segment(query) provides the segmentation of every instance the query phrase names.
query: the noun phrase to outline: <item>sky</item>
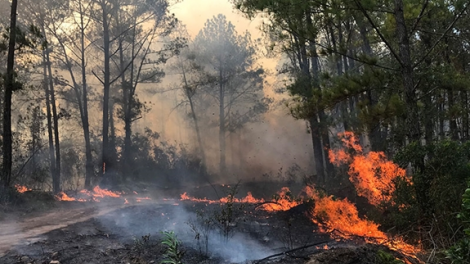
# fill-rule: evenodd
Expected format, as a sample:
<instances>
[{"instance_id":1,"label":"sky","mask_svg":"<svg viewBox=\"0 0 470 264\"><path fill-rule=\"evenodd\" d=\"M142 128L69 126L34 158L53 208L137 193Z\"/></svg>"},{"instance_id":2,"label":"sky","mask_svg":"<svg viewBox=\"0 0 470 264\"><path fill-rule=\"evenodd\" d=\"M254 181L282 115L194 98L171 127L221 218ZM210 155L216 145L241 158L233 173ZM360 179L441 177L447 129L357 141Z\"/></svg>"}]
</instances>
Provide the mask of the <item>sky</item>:
<instances>
[{"instance_id":1,"label":"sky","mask_svg":"<svg viewBox=\"0 0 470 264\"><path fill-rule=\"evenodd\" d=\"M242 32L247 30L251 33L253 37L260 37L260 32L258 29L260 24L259 20L251 21L243 16L239 11L235 10L229 0L185 0L175 5L171 8L171 12L175 13L176 17L182 20L182 21L187 27L190 35L194 37L204 25L207 20L219 14L224 14L227 18L230 21L234 24L238 32Z\"/></svg>"}]
</instances>

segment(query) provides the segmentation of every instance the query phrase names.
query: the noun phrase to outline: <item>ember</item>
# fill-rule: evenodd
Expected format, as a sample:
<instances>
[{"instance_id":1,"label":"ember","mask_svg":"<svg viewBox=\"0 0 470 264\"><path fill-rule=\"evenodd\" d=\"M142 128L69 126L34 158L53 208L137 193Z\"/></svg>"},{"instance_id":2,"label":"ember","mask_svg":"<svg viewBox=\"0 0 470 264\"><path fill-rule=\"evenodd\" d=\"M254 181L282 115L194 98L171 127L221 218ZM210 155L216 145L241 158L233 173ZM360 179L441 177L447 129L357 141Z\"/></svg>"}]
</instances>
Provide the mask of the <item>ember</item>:
<instances>
[{"instance_id":1,"label":"ember","mask_svg":"<svg viewBox=\"0 0 470 264\"><path fill-rule=\"evenodd\" d=\"M27 191L31 191L31 189L30 189L25 186L20 185L16 184L15 187L19 193L23 193Z\"/></svg>"}]
</instances>

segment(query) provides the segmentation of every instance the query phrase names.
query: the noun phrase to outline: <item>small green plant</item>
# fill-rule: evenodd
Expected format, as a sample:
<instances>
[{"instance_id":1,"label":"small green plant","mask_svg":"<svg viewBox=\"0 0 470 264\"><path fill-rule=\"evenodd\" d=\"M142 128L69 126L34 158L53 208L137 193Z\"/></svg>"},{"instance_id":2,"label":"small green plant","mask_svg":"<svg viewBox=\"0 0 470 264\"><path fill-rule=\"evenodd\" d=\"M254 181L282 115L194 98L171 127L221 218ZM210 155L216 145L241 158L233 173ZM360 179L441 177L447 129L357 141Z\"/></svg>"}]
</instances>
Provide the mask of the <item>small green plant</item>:
<instances>
[{"instance_id":1,"label":"small green plant","mask_svg":"<svg viewBox=\"0 0 470 264\"><path fill-rule=\"evenodd\" d=\"M404 262L394 257L393 255L382 250L380 250L377 252L375 264L376 263L379 264L404 264Z\"/></svg>"},{"instance_id":2,"label":"small green plant","mask_svg":"<svg viewBox=\"0 0 470 264\"><path fill-rule=\"evenodd\" d=\"M166 251L164 255L164 260L162 260L161 264L183 264L182 260L184 256L185 252L181 249L181 244L179 240L177 238L173 231L164 231L162 233L164 237L162 242L160 243L166 247Z\"/></svg>"}]
</instances>

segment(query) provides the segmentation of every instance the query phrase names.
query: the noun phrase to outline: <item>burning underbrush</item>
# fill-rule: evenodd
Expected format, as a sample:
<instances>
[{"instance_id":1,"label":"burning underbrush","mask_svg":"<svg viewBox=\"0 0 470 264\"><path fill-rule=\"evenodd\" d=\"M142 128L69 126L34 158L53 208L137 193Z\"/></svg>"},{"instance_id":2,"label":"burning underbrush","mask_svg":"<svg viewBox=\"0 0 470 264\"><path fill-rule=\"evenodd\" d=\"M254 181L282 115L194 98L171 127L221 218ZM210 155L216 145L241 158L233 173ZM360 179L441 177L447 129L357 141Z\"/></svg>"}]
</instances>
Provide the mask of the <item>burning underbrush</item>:
<instances>
[{"instance_id":1,"label":"burning underbrush","mask_svg":"<svg viewBox=\"0 0 470 264\"><path fill-rule=\"evenodd\" d=\"M344 239L359 238L368 243L384 245L393 250L398 251L411 258L415 259L416 254L420 252L419 248L415 247L404 242L402 238L398 237L393 238L389 237L379 229L379 225L363 217L361 218L355 205L346 199L337 199L332 196L328 196L318 191L314 187L306 186L298 197L294 197L288 187L283 187L271 200L259 199L253 197L251 193L242 198L233 198L229 196L217 200L213 200L190 197L185 192L181 196L181 200L210 204L219 204L223 205L228 203L241 203L256 204L255 210L262 210L268 212L289 211L291 210L296 211L296 207L308 205L302 209L304 214L313 223L319 227L319 231L329 235L334 239Z\"/></svg>"},{"instance_id":2,"label":"burning underbrush","mask_svg":"<svg viewBox=\"0 0 470 264\"><path fill-rule=\"evenodd\" d=\"M102 189L98 186L90 190L83 190L71 195L62 192L54 197L60 201L90 202L94 206L106 207L109 201L119 201L120 207L114 212L95 218L92 229L102 230L96 240L96 245L102 245L104 233L112 248L106 260L98 253L100 261L110 263L125 260L129 263L148 263L162 255L162 248L158 248L158 243L149 248L143 256L139 249L149 243L149 234L158 235L158 231L174 230L182 242L189 255L184 263L243 263L247 260L262 259L252 263L261 263L266 260L272 263L382 263L387 260L387 263L422 263L416 256L420 254L420 248L406 243L402 237L392 237L380 229L380 225L368 219L364 214L360 214L356 205L346 198L339 198L318 189L313 185L306 186L296 195L287 187L281 187L279 191L270 198L258 198L247 190L245 197L237 197L239 184L228 188L227 196L216 199L197 198L185 192L180 195L179 200L142 197L135 191L127 193ZM352 133L339 134L343 145L342 149L330 150L329 157L334 165L348 165L349 179L357 191L357 195L363 197L380 211L380 205L392 202L393 183L398 177L406 181L405 171L387 159L383 153L370 152L365 153ZM214 186L206 186L199 191L204 194L211 192ZM77 247L75 240L70 247ZM392 262L398 258L403 262ZM129 242L132 236L135 242ZM25 189L17 187L19 191Z\"/></svg>"},{"instance_id":3,"label":"burning underbrush","mask_svg":"<svg viewBox=\"0 0 470 264\"><path fill-rule=\"evenodd\" d=\"M124 204L129 204L129 199L128 201L129 195L125 198L126 192L113 191L105 189L100 188L99 186L95 186L91 191L85 189L80 191L72 197L68 195L63 191L58 193L55 197L58 201L65 201L88 202L99 202L103 199L108 199L117 198L123 201ZM133 191L130 195L135 202L141 202L145 200L151 200L151 197L139 197L137 192Z\"/></svg>"},{"instance_id":4,"label":"burning underbrush","mask_svg":"<svg viewBox=\"0 0 470 264\"><path fill-rule=\"evenodd\" d=\"M308 205L305 211L310 221L319 226L319 231L330 234L332 238L344 239L355 238L360 238L368 243L384 245L391 249L402 253L409 258L416 259L416 255L421 252L419 248L406 243L402 237L390 237L379 229L380 225L359 215L357 207L347 199L339 199L318 191L312 186L306 186L298 197L294 197L288 187L283 187L271 200L257 199L249 192L245 198L236 198L232 195L215 200L191 197L186 193L181 194L181 200L186 200L211 204L217 203L221 204L234 203L240 203L257 204L256 209L270 212L287 211L304 204ZM376 206L391 202L394 186L393 182L398 178L408 181L405 175L405 170L387 159L383 152L370 152L366 154L363 150L354 134L349 132L337 134L343 143L343 149L329 151L329 157L332 163L338 166L346 163L349 167L349 178L356 188L358 195L366 198L371 205Z\"/></svg>"}]
</instances>

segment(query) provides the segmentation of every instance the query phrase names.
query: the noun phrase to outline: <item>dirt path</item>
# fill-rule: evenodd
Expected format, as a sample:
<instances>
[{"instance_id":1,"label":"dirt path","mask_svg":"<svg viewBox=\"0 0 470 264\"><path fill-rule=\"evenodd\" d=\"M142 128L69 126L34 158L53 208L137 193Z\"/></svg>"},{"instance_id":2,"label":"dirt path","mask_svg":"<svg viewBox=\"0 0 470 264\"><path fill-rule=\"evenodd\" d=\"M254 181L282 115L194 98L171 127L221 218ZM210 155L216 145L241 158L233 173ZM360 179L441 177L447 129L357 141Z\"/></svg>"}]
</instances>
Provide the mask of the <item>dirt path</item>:
<instances>
[{"instance_id":1,"label":"dirt path","mask_svg":"<svg viewBox=\"0 0 470 264\"><path fill-rule=\"evenodd\" d=\"M58 208L51 212L32 217L24 216L19 219L18 218L14 220L10 219L0 223L0 256L4 255L13 245L31 243L40 240L41 235L53 230L62 228L72 224L85 221L93 217L105 214L117 209L126 207L122 205L110 205L104 206L101 204L88 203L80 206L77 208Z\"/></svg>"}]
</instances>

